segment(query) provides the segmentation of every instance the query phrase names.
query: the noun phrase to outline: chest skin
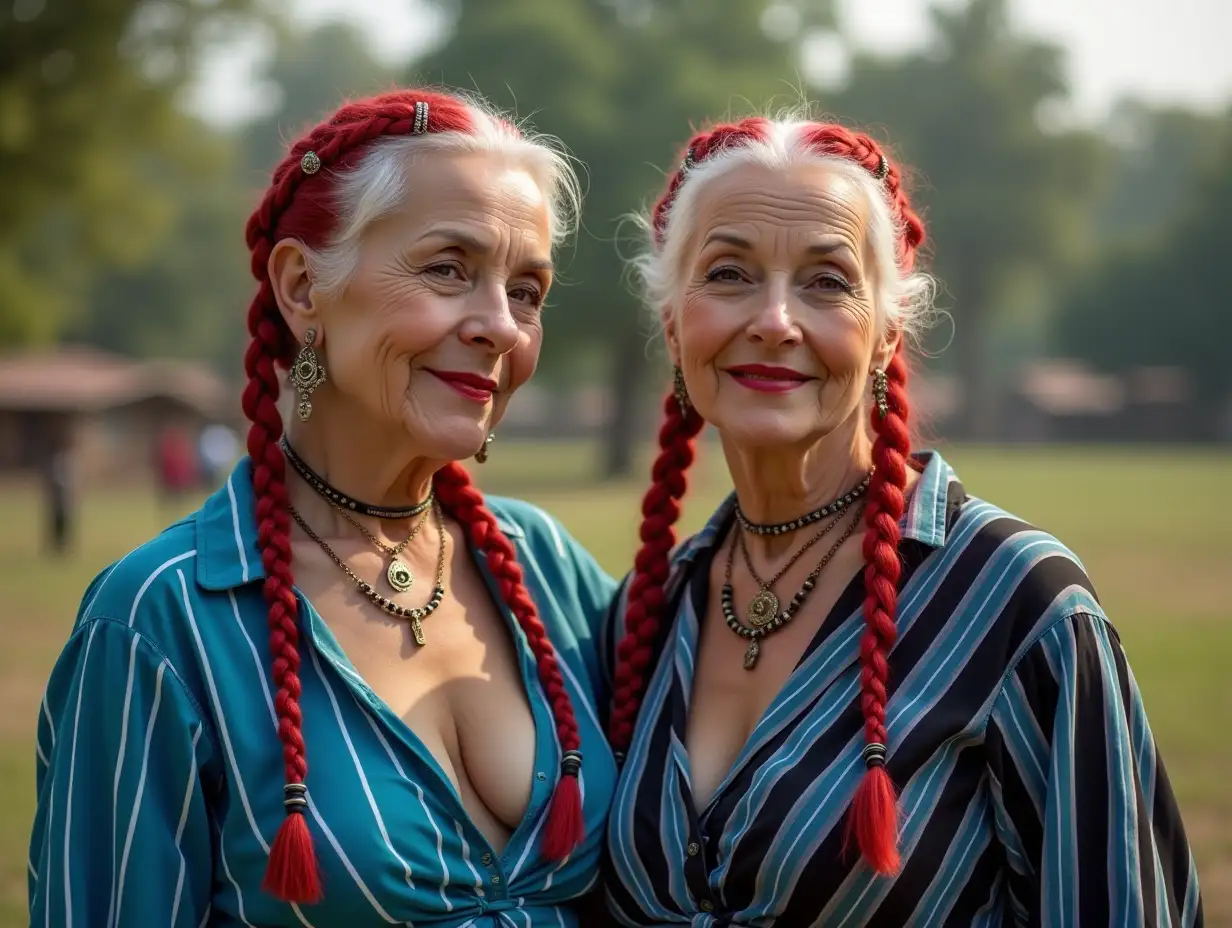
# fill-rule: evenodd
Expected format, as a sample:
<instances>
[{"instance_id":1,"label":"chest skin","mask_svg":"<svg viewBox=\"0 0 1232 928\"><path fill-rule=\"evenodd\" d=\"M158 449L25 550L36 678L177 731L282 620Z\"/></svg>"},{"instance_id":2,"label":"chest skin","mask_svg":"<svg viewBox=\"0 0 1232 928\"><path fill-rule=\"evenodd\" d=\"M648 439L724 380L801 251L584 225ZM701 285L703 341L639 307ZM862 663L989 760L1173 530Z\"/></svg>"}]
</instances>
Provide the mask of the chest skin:
<instances>
[{"instance_id":1,"label":"chest skin","mask_svg":"<svg viewBox=\"0 0 1232 928\"><path fill-rule=\"evenodd\" d=\"M742 667L749 640L732 633L721 610L721 591L725 582L727 553L731 543L730 537L719 546L709 568L706 609L702 614L696 667L692 684L686 743L689 759L693 799L699 812L707 806L759 723L786 683L842 594L864 566L859 531L845 542L817 578L816 585L791 622L760 641L761 653L752 671ZM772 588L783 604L788 601L830 546L823 543L804 555ZM734 608L742 619L746 605L760 589L744 570L733 570Z\"/></svg>"},{"instance_id":2,"label":"chest skin","mask_svg":"<svg viewBox=\"0 0 1232 928\"><path fill-rule=\"evenodd\" d=\"M509 621L493 599L458 527L447 523L447 557L442 579L445 596L440 606L421 623L425 645L417 645L408 621L390 616L370 603L312 541L299 541L294 546L297 585L314 606L359 674L430 752L452 784L470 818L497 851L502 850L529 806L535 759L536 733ZM416 579L404 595L384 587L385 557L359 542L341 541L330 546L357 573L401 605L418 608L428 600L435 579L437 546L421 545L401 555Z\"/></svg>"}]
</instances>

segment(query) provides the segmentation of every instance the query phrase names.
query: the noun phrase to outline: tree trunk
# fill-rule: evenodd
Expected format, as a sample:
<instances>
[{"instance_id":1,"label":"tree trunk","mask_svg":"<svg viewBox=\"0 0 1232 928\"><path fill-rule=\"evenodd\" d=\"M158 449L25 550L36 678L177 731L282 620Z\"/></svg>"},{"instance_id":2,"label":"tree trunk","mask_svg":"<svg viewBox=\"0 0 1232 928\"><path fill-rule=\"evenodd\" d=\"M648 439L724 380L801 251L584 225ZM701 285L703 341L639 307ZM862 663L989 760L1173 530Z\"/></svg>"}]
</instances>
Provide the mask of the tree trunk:
<instances>
[{"instance_id":1,"label":"tree trunk","mask_svg":"<svg viewBox=\"0 0 1232 928\"><path fill-rule=\"evenodd\" d=\"M639 437L636 433L644 375L649 366L646 354L646 341L638 325L631 325L618 344L612 360L612 375L610 384L613 412L606 437L602 473L604 479L627 477L632 473L636 447Z\"/></svg>"},{"instance_id":2,"label":"tree trunk","mask_svg":"<svg viewBox=\"0 0 1232 928\"><path fill-rule=\"evenodd\" d=\"M981 310L984 288L972 288L970 292L974 299L967 301L968 311L958 320L955 335L956 359L962 399L962 411L951 437L959 440L985 442L997 439L1000 431L997 424L998 406L995 381L991 374L989 355L992 347L989 343L987 314Z\"/></svg>"}]
</instances>

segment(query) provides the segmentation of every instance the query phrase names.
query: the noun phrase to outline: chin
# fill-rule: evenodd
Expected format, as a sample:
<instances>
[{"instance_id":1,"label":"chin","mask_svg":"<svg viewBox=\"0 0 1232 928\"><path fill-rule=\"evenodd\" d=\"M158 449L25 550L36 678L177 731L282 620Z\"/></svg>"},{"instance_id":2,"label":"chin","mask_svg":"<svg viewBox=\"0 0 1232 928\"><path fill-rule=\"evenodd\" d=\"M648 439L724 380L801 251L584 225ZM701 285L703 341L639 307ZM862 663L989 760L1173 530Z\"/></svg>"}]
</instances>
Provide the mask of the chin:
<instances>
[{"instance_id":1,"label":"chin","mask_svg":"<svg viewBox=\"0 0 1232 928\"><path fill-rule=\"evenodd\" d=\"M816 441L819 437L818 426L815 417L809 417L809 421L805 421L801 416L765 411L754 414L737 414L716 419L713 423L722 435L739 447L763 449L786 448Z\"/></svg>"},{"instance_id":2,"label":"chin","mask_svg":"<svg viewBox=\"0 0 1232 928\"><path fill-rule=\"evenodd\" d=\"M484 444L487 434L486 424L474 421L454 422L438 420L430 423L418 422L406 423L406 432L417 454L436 460L460 461L474 456Z\"/></svg>"}]
</instances>

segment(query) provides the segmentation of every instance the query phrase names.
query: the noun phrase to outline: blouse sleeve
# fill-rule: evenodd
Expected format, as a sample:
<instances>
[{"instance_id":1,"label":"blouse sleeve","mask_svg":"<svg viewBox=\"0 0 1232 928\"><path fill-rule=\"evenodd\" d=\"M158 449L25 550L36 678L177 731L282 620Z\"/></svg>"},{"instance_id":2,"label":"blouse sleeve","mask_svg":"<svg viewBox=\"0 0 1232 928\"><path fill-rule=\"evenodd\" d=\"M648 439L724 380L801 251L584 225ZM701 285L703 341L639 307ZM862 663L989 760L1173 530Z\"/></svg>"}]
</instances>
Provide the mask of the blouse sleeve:
<instances>
[{"instance_id":1,"label":"blouse sleeve","mask_svg":"<svg viewBox=\"0 0 1232 928\"><path fill-rule=\"evenodd\" d=\"M1120 925L1201 926L1202 910L1195 866L1177 804L1147 720L1143 702L1118 638L1104 619L1079 614L1050 627L1010 673L992 709L987 733L992 795L997 830L1013 874L1009 888L1017 924L1068 926Z\"/></svg>"},{"instance_id":2,"label":"blouse sleeve","mask_svg":"<svg viewBox=\"0 0 1232 928\"><path fill-rule=\"evenodd\" d=\"M76 629L52 673L40 712L36 745L38 802L31 840L28 872L31 925L132 927L154 924L195 928L206 918L213 876L210 831L199 771L212 743L201 714L169 663L148 639L112 619L95 619Z\"/></svg>"}]
</instances>

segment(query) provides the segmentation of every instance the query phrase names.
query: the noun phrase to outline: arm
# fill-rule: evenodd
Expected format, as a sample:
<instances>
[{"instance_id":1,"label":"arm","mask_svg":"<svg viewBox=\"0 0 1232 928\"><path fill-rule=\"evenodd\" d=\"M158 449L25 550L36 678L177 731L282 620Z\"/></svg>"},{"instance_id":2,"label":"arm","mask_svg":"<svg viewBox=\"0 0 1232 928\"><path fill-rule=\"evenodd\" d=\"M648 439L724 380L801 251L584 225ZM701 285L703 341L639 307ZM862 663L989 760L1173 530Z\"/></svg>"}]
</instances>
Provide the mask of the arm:
<instances>
[{"instance_id":1,"label":"arm","mask_svg":"<svg viewBox=\"0 0 1232 928\"><path fill-rule=\"evenodd\" d=\"M992 709L987 732L991 785L996 825L1012 874L1009 885L1015 919L1020 924L1059 926L1139 925L1192 926L1203 924L1196 870L1176 802L1146 718L1142 700L1118 639L1104 618L1079 614L1050 627L1010 673Z\"/></svg>"},{"instance_id":2,"label":"arm","mask_svg":"<svg viewBox=\"0 0 1232 928\"><path fill-rule=\"evenodd\" d=\"M150 641L119 622L99 618L79 626L62 653L49 681L36 736L38 802L30 845L29 902L31 925L131 927L158 924L181 928L198 928L207 912L213 875L209 824L199 772L203 759L212 755L212 740L199 711L170 664Z\"/></svg>"}]
</instances>

